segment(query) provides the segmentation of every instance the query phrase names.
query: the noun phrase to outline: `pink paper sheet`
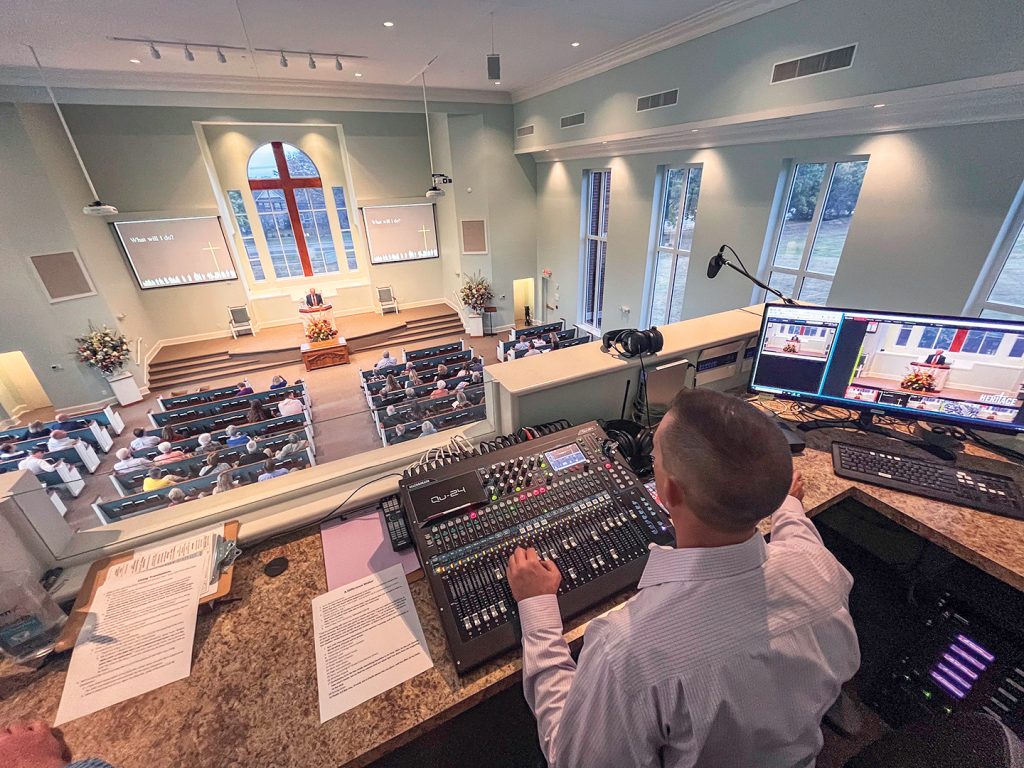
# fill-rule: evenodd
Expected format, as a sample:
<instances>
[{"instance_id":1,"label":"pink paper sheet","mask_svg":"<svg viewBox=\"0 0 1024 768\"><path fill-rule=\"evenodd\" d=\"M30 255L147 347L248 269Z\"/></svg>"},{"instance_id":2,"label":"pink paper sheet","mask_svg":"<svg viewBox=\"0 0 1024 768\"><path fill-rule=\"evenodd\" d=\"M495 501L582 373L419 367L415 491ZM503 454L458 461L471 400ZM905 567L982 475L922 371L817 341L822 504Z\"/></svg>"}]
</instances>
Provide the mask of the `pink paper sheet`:
<instances>
[{"instance_id":1,"label":"pink paper sheet","mask_svg":"<svg viewBox=\"0 0 1024 768\"><path fill-rule=\"evenodd\" d=\"M383 519L383 513L379 512L343 521L333 521L320 526L328 590L332 590L345 584L400 563L407 575L421 567L413 547L397 553L392 550Z\"/></svg>"}]
</instances>

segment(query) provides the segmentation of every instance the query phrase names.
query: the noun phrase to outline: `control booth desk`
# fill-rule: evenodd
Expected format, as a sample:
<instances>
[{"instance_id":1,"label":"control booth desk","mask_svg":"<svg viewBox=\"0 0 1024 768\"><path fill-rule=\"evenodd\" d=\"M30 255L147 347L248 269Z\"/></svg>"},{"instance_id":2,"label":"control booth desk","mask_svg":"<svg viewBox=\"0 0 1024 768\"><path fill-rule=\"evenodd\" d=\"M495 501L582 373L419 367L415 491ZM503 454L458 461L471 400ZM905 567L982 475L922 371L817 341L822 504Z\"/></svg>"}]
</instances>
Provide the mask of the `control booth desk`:
<instances>
[{"instance_id":1,"label":"control booth desk","mask_svg":"<svg viewBox=\"0 0 1024 768\"><path fill-rule=\"evenodd\" d=\"M424 579L413 582L411 589L435 667L320 726L312 632L311 600L327 590L319 533L306 531L273 539L244 554L236 564L232 600L199 617L191 677L65 725L63 731L77 756L99 755L119 768L154 768L215 765L285 766L367 765L501 691L520 683L520 655L512 651L461 677L457 674L441 628L438 610ZM828 448L833 439L884 446L882 437L823 430L808 435L808 449L794 461L806 480L805 506L812 515L851 497L1014 588L1024 590L1024 523L836 477ZM67 656L52 660L37 672L0 664L0 723L22 718L51 718L57 709L68 663ZM588 619L612 608L629 595L622 595L567 624L569 643L581 643ZM284 555L292 563L284 575L271 579L261 572L268 560ZM992 469L991 454L971 446L962 462ZM1010 466L1002 462L997 471L1013 474Z\"/></svg>"}]
</instances>

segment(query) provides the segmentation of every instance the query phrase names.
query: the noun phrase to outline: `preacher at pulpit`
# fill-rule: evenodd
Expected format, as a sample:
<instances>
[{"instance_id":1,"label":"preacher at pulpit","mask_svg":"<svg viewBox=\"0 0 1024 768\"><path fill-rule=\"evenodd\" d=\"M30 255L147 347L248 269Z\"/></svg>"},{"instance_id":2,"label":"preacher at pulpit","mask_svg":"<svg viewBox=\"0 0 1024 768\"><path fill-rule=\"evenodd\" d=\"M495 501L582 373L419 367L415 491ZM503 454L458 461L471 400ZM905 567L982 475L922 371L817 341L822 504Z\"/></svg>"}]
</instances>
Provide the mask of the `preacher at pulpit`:
<instances>
[{"instance_id":1,"label":"preacher at pulpit","mask_svg":"<svg viewBox=\"0 0 1024 768\"><path fill-rule=\"evenodd\" d=\"M318 292L316 288L310 288L308 293L305 297L305 303L307 307L318 307L323 305L323 300L322 295Z\"/></svg>"},{"instance_id":2,"label":"preacher at pulpit","mask_svg":"<svg viewBox=\"0 0 1024 768\"><path fill-rule=\"evenodd\" d=\"M941 349L935 349L933 353L927 356L924 361L926 364L935 365L947 365L947 360L944 354L945 350Z\"/></svg>"}]
</instances>

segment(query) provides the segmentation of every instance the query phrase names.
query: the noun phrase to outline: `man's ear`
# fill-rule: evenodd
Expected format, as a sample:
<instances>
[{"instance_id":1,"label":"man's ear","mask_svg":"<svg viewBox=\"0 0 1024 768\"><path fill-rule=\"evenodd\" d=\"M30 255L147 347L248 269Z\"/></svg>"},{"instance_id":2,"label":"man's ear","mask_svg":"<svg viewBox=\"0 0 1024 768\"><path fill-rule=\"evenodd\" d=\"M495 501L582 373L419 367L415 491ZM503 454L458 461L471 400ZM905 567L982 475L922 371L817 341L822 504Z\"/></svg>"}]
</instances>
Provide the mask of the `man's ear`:
<instances>
[{"instance_id":1,"label":"man's ear","mask_svg":"<svg viewBox=\"0 0 1024 768\"><path fill-rule=\"evenodd\" d=\"M682 504L684 500L684 495L682 489L675 479L670 476L665 478L665 505L671 509L676 508Z\"/></svg>"}]
</instances>

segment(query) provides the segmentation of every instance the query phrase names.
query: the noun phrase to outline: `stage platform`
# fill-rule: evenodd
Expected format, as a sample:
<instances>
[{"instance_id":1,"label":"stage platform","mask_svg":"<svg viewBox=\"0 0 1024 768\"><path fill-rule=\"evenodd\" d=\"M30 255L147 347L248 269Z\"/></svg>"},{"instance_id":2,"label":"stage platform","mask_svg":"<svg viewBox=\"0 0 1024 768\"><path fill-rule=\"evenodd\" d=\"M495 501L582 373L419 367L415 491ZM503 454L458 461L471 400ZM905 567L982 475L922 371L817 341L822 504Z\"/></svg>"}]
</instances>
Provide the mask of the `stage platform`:
<instances>
[{"instance_id":1,"label":"stage platform","mask_svg":"<svg viewBox=\"0 0 1024 768\"><path fill-rule=\"evenodd\" d=\"M149 386L152 391L183 388L221 378L235 376L240 379L254 372L302 362L299 346L305 342L302 323L297 319L294 324L263 329L256 334L235 339L229 337L170 345L163 348L149 364ZM446 304L440 303L387 314L366 313L336 318L340 333L346 338L351 352L389 347L396 356L403 347L426 346L433 339L461 334L463 330L458 314Z\"/></svg>"}]
</instances>

